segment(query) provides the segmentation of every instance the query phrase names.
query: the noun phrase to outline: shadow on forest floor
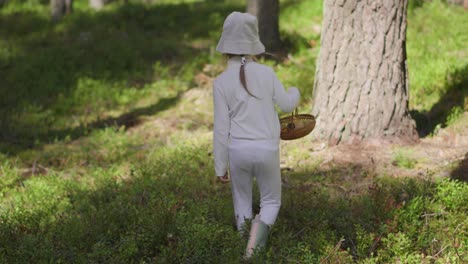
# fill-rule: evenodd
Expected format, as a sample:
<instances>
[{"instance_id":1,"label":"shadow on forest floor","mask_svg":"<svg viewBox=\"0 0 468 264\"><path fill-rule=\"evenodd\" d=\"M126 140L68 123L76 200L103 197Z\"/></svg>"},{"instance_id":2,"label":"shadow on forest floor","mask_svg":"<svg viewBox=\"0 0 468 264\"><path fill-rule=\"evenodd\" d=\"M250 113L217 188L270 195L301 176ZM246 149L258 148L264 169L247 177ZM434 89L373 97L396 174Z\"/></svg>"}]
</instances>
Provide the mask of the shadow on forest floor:
<instances>
[{"instance_id":1,"label":"shadow on forest floor","mask_svg":"<svg viewBox=\"0 0 468 264\"><path fill-rule=\"evenodd\" d=\"M141 117L143 116L154 115L160 112L168 109L174 105L179 101L181 94L179 94L170 98L162 98L156 103L149 106L134 109L117 117L111 117L104 119L99 119L93 122L73 128L69 128L61 130L47 130L41 134L30 139L30 140L23 138L18 141L14 141L18 139L10 139L9 143L18 146L23 146L27 148L38 147L34 140L38 140L43 142L50 138L55 139L62 139L67 138L67 140L74 140L86 135L95 130L102 129L109 127L116 127L118 128L123 126L126 129L136 126L142 122ZM9 147L10 154L17 150L20 152L21 148Z\"/></svg>"},{"instance_id":2,"label":"shadow on forest floor","mask_svg":"<svg viewBox=\"0 0 468 264\"><path fill-rule=\"evenodd\" d=\"M451 113L452 109L457 106L464 109L465 99L468 95L468 64L463 67L450 74L446 81L447 85L446 93L441 96L439 101L427 112L412 111L411 114L416 121L418 132L420 137L425 137L433 133L437 126L446 127L447 119Z\"/></svg>"},{"instance_id":3,"label":"shadow on forest floor","mask_svg":"<svg viewBox=\"0 0 468 264\"><path fill-rule=\"evenodd\" d=\"M86 108L95 105L97 109L114 109L119 107L119 102L112 101L116 94L123 93L130 88L138 90L143 89L145 85L159 80L160 71L168 71L165 81L171 76L181 79L188 83L192 81L190 75L207 63L210 50L212 35L220 31L225 14L240 8L235 5L212 3L172 4L150 6L132 3L101 12L85 12L78 10L55 25L50 22L47 17L33 12L20 12L0 16L0 38L6 40L3 48L10 56L0 56L0 71L3 75L0 79L0 146L11 152L10 146L18 150L29 148L37 141L41 142L64 138L69 132L73 138L81 136L84 130L99 129L109 125L134 123L137 116L144 114L153 114L162 109L166 109L176 102L176 98L161 101L143 109L134 109L118 117L94 121L90 124L81 123L75 128L60 127L55 120L68 118L75 115L86 115ZM163 82L157 89L163 90L184 88L169 86L165 87ZM181 90L166 91L170 94L180 94Z\"/></svg>"},{"instance_id":4,"label":"shadow on forest floor","mask_svg":"<svg viewBox=\"0 0 468 264\"><path fill-rule=\"evenodd\" d=\"M2 74L0 81L0 151L11 154L49 142L66 138L76 139L94 130L114 125L133 126L140 115L151 115L170 107L178 99L170 97L189 89L193 79L193 75L211 60L211 49L221 29L225 16L232 11L245 9L243 5L227 4L214 1L196 3L148 5L135 3L117 6L101 12L94 12L77 10L54 25L45 15L29 11L0 15L0 24L7 26L0 28L0 38L6 40L0 51L6 50L9 56L0 56L0 70ZM130 89L141 91L156 81L163 81L156 89L163 95L165 89L171 96L163 102L159 101L141 109L135 109L131 102L123 107L117 97ZM283 33L284 49L294 51L300 43L308 43L302 36ZM109 117L101 112L122 109L130 109L116 117ZM188 83L188 88L164 83L176 79ZM156 95L152 100L158 100L169 97ZM65 119L79 119L72 125ZM295 1L289 1L284 8L294 5Z\"/></svg>"},{"instance_id":5,"label":"shadow on forest floor","mask_svg":"<svg viewBox=\"0 0 468 264\"><path fill-rule=\"evenodd\" d=\"M31 211L15 215L19 221L0 221L1 248L5 249L4 254L5 259L23 262L41 262L46 260L56 262L133 262L156 259L164 263L195 262L208 258L215 262L228 259L233 260L242 256L243 243L232 225L234 215L229 187L210 183L206 163L206 149L183 149L178 152L169 154L146 165L131 172L131 179L116 184L115 174L103 171L95 176L96 188L85 190L71 183L61 187L54 186L57 182L51 180L52 187L57 188L53 197L48 198L46 193L39 199L47 199L46 205L53 205L52 210L43 210L38 202ZM283 190L283 204L271 246L285 249L275 253L278 261L287 249L295 247L298 241L308 241L318 234L324 239L332 241L326 245L334 246L334 238L345 237L347 241L342 244L342 249L350 248L356 250L354 242L358 226L370 232L378 232L383 224L392 221L392 210L424 192L412 179L375 184L353 196L332 185L343 172L357 173L361 177L362 168L336 168L336 171L300 172L293 175L297 183ZM313 251L319 253L323 245L310 242ZM339 184L352 186L355 179L349 178ZM315 184L303 183L305 177ZM293 233L297 239L290 239ZM160 176L168 174L172 177Z\"/></svg>"},{"instance_id":6,"label":"shadow on forest floor","mask_svg":"<svg viewBox=\"0 0 468 264\"><path fill-rule=\"evenodd\" d=\"M459 163L458 167L455 168L451 173L451 178L454 179L464 182L468 182L468 151L465 155L464 159Z\"/></svg>"}]
</instances>

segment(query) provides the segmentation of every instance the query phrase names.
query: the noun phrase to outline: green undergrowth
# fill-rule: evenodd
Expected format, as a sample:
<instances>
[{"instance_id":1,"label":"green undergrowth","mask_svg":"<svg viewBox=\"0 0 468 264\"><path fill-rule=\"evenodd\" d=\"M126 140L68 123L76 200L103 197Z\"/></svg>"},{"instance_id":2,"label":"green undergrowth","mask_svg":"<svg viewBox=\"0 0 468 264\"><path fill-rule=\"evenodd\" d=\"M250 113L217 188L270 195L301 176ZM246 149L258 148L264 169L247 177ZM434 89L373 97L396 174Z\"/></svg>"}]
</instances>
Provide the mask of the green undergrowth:
<instances>
[{"instance_id":1,"label":"green undergrowth","mask_svg":"<svg viewBox=\"0 0 468 264\"><path fill-rule=\"evenodd\" d=\"M74 138L82 136L86 129L102 128L115 122L119 125L132 126L119 118L127 114L154 115L170 106L160 106L157 102L163 98L171 98L196 86L193 78L208 64L220 64L220 56L209 51L215 43L213 35L217 35L226 14L239 7L233 4L211 3L160 3L148 5L138 2L114 3L101 12L93 12L85 7L86 1L78 1L76 10L56 24L52 23L41 8L31 11L14 2L1 9L0 23L9 26L0 28L0 66L2 70L0 103L2 110L0 115L2 150L19 151L13 147L26 148L56 139L62 140L68 136Z\"/></svg>"},{"instance_id":2,"label":"green undergrowth","mask_svg":"<svg viewBox=\"0 0 468 264\"><path fill-rule=\"evenodd\" d=\"M428 1L418 8L414 8L409 14L408 18L407 41L407 50L409 74L410 96L410 107L413 117L417 123L420 135L424 136L433 133L439 128L449 126L458 118L462 118L462 115L452 115L457 111L468 111L468 54L468 32L460 25L468 23L468 17L465 10L458 6L449 6L440 0L435 1Z\"/></svg>"},{"instance_id":3,"label":"green undergrowth","mask_svg":"<svg viewBox=\"0 0 468 264\"><path fill-rule=\"evenodd\" d=\"M468 33L459 25L468 23L468 19L463 8L455 6L446 6L440 0L427 3L421 8L415 9L408 19L408 41L407 46L409 74L411 90L411 104L412 108L420 109L429 111L445 94L453 92L449 89L458 89L467 88L466 83L466 69L468 66L468 48L465 46L468 41ZM452 87L457 81L457 75L464 79L464 87ZM423 41L415 41L419 38L423 38Z\"/></svg>"},{"instance_id":4,"label":"green undergrowth","mask_svg":"<svg viewBox=\"0 0 468 264\"><path fill-rule=\"evenodd\" d=\"M393 153L392 162L396 166L408 169L412 169L416 166L417 162L417 161L414 157L413 159L414 153L415 152L410 149L398 149Z\"/></svg>"},{"instance_id":5,"label":"green undergrowth","mask_svg":"<svg viewBox=\"0 0 468 264\"><path fill-rule=\"evenodd\" d=\"M85 174L78 171L59 171L27 177L11 163L4 162L1 169L0 232L0 260L4 263L78 263L87 262L128 263L134 262L145 263L239 263L241 259L246 241L235 231L231 196L229 186L215 184L212 174L213 166L211 159L209 137L203 137L198 139L144 151L144 156L113 163L107 167L94 164L84 165ZM266 250L258 254L253 262L281 263L294 260L303 263L334 263L352 261L359 263L455 263L466 258L467 246L466 219L468 188L464 183L447 179L438 181L367 176L373 179L366 190L354 194L344 191L331 192L335 181L331 175L324 177L319 173L303 170L288 176L289 186L283 190L283 204ZM253 207L258 210L260 206L256 202Z\"/></svg>"},{"instance_id":6,"label":"green undergrowth","mask_svg":"<svg viewBox=\"0 0 468 264\"><path fill-rule=\"evenodd\" d=\"M214 51L225 16L235 10L244 10L245 1L185 1L181 0L112 2L99 12L91 11L84 0L74 1L74 12L55 24L49 20L48 1L10 0L0 8L0 263L241 263L246 241L235 231L230 187L214 183L210 131L212 127L210 81L223 70L225 60ZM322 161L313 159L306 148L291 150L296 171L284 173L283 204L266 249L253 259L253 263L460 263L467 261L467 185L463 182L445 179L435 181L429 171L424 179L397 178L392 175L376 175L368 171L337 167L324 172L317 169ZM462 130L466 125L466 49L463 45L467 36L460 25L465 24L466 14L462 10L434 1L418 1L409 14L408 45L411 103L423 121L429 116L438 116L432 128L445 125ZM303 96L300 111L310 110L315 62L319 50L322 1L285 0L281 2L281 32L284 48L281 60L259 59L275 69L285 86L298 86ZM420 165L410 150L395 150L393 158L395 165L403 169L415 169ZM440 40L444 31L450 39Z\"/></svg>"}]
</instances>

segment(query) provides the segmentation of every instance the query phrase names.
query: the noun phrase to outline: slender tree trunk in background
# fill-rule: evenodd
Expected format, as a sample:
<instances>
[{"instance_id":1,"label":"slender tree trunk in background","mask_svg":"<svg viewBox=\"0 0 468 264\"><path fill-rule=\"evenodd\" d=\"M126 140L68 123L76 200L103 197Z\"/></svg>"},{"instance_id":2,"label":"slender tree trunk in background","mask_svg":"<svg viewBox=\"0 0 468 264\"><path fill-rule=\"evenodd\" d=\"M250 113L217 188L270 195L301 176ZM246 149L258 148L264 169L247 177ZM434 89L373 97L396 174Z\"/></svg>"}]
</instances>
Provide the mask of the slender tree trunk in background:
<instances>
[{"instance_id":1,"label":"slender tree trunk in background","mask_svg":"<svg viewBox=\"0 0 468 264\"><path fill-rule=\"evenodd\" d=\"M65 0L65 13L67 14L71 14L71 13L73 10L73 0Z\"/></svg>"},{"instance_id":2,"label":"slender tree trunk in background","mask_svg":"<svg viewBox=\"0 0 468 264\"><path fill-rule=\"evenodd\" d=\"M316 71L313 96L313 114L318 118L314 134L317 138L328 139L331 146L342 142L351 143L370 138L395 138L412 141L418 139L415 123L409 114L408 103L408 77L406 59L406 20L408 0L369 0L365 1L351 0L324 0L324 14L321 38L321 48Z\"/></svg>"},{"instance_id":3,"label":"slender tree trunk in background","mask_svg":"<svg viewBox=\"0 0 468 264\"><path fill-rule=\"evenodd\" d=\"M50 3L51 12L51 16L53 21L57 21L66 14L70 14L72 11L72 7L73 1L71 0L51 0Z\"/></svg>"},{"instance_id":4,"label":"slender tree trunk in background","mask_svg":"<svg viewBox=\"0 0 468 264\"><path fill-rule=\"evenodd\" d=\"M265 46L267 51L276 51L280 48L281 44L279 32L279 0L247 0L247 12L257 17L259 28L260 39Z\"/></svg>"},{"instance_id":5,"label":"slender tree trunk in background","mask_svg":"<svg viewBox=\"0 0 468 264\"><path fill-rule=\"evenodd\" d=\"M104 6L106 3L106 1L104 0L89 0L89 4L92 9L97 10L101 10Z\"/></svg>"},{"instance_id":6,"label":"slender tree trunk in background","mask_svg":"<svg viewBox=\"0 0 468 264\"><path fill-rule=\"evenodd\" d=\"M468 9L468 0L447 0L448 3L451 4L455 5L464 6L466 10L467 7Z\"/></svg>"}]
</instances>

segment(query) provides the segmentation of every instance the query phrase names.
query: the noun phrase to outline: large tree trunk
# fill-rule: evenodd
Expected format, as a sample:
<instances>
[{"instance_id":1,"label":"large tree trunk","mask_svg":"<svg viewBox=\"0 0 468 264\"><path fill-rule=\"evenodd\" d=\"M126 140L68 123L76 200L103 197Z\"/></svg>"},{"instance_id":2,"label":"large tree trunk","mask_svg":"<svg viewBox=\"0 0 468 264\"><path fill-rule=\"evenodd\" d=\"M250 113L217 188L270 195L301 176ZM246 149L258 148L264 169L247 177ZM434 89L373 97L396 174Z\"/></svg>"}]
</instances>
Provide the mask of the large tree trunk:
<instances>
[{"instance_id":1,"label":"large tree trunk","mask_svg":"<svg viewBox=\"0 0 468 264\"><path fill-rule=\"evenodd\" d=\"M330 146L342 142L354 142L370 138L396 138L414 141L418 138L414 121L409 114L408 105L408 78L406 58L406 26L407 0L369 0L365 1L349 0L325 0L320 53L317 63L313 99L313 114L318 118L314 134L317 138L328 139Z\"/></svg>"},{"instance_id":2,"label":"large tree trunk","mask_svg":"<svg viewBox=\"0 0 468 264\"><path fill-rule=\"evenodd\" d=\"M247 12L257 17L259 28L260 39L265 46L267 51L277 51L281 45L279 31L279 4L278 0L247 0Z\"/></svg>"}]
</instances>

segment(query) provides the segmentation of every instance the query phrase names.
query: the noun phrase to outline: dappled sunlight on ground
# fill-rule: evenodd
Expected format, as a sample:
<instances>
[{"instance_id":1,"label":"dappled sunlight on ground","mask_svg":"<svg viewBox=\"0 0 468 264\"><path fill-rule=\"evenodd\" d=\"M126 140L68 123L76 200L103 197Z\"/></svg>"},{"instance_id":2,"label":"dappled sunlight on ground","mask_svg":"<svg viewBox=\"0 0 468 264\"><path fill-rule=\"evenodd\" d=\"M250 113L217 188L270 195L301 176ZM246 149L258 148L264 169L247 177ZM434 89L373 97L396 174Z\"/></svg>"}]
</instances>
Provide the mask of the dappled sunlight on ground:
<instances>
[{"instance_id":1,"label":"dappled sunlight on ground","mask_svg":"<svg viewBox=\"0 0 468 264\"><path fill-rule=\"evenodd\" d=\"M451 171L463 160L468 150L468 126L466 126L463 133L449 129L442 129L434 136L421 139L419 143L413 144L401 144L382 141L371 141L354 144L346 144L332 147L328 147L326 142L315 141L310 137L292 141L281 141L281 153L282 167L286 173L302 173L306 171L312 175L328 171L335 171L343 176L338 182L345 181L352 182L356 180L354 174L363 172L374 175L390 175L397 177L437 178L450 176ZM461 123L466 122L460 119Z\"/></svg>"},{"instance_id":2,"label":"dappled sunlight on ground","mask_svg":"<svg viewBox=\"0 0 468 264\"><path fill-rule=\"evenodd\" d=\"M28 10L23 3L0 11L0 34L0 70L8 76L0 79L3 104L0 109L0 258L19 262L178 263L206 263L207 256L217 263L239 263L245 244L234 228L230 186L217 184L213 169L212 142L213 115L212 81L225 67L225 59L213 51L225 14L242 7L245 1L237 0L176 1L164 0L154 4L113 2L102 12L88 12L85 1L78 2L77 11L56 25L49 24L46 4ZM416 114L424 136L417 144L376 140L332 147L309 136L295 141L281 141L281 163L283 190L283 205L266 252L262 257L272 263L288 260L299 263L342 262L380 258L385 263L398 263L399 251L417 260L453 262L466 247L466 233L460 232L466 225L466 185L446 178L467 181L468 123L465 66L457 71L444 64L425 63L441 76L447 71L447 82L421 74L417 76L434 86L409 88L424 101L427 92L441 91L439 100L432 98ZM261 62L273 67L285 86L298 86L303 94L299 112L310 113L315 62L320 40L321 1L286 0L282 2L282 33L286 47L278 61L260 57ZM432 12L443 5L435 0L428 10L421 6L419 11ZM411 26L426 25L417 18ZM416 44L412 51L425 51ZM254 210L259 209L257 192ZM463 50L457 50L456 55L466 55Z\"/></svg>"}]
</instances>

